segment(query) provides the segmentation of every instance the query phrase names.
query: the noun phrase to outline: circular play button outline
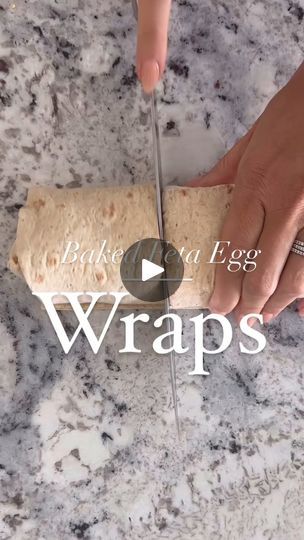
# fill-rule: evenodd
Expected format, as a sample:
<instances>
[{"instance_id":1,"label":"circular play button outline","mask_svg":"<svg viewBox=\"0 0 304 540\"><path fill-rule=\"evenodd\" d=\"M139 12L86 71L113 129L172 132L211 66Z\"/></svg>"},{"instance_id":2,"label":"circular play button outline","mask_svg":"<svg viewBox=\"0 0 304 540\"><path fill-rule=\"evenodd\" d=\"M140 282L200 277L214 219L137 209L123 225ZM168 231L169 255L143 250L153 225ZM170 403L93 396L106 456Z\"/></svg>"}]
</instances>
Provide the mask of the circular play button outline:
<instances>
[{"instance_id":1,"label":"circular play button outline","mask_svg":"<svg viewBox=\"0 0 304 540\"><path fill-rule=\"evenodd\" d=\"M145 302L160 302L174 294L182 282L184 274L184 264L181 255L173 245L166 241L155 238L146 238L137 241L126 250L123 256L120 266L120 274L122 282L129 293L134 297Z\"/></svg>"}]
</instances>

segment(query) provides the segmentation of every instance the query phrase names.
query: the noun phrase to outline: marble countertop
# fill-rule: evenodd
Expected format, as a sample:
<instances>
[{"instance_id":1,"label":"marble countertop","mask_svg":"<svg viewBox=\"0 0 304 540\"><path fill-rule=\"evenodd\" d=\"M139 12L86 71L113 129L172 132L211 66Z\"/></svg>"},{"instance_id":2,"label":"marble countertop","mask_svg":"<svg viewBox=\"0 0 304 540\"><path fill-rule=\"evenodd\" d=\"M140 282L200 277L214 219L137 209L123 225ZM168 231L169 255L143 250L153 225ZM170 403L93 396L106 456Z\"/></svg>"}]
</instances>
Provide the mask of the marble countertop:
<instances>
[{"instance_id":1,"label":"marble countertop","mask_svg":"<svg viewBox=\"0 0 304 540\"><path fill-rule=\"evenodd\" d=\"M0 408L1 422L0 457L0 539L63 540L77 538L107 540L167 539L174 540L303 540L304 520L304 439L303 324L292 306L264 330L268 342L264 352L254 357L238 353L239 330L235 329L232 346L223 354L207 357L208 377L189 376L193 360L193 334L188 314L184 312L184 337L191 351L177 361L179 407L182 425L182 440L177 441L172 410L168 361L151 352L152 328L143 326L137 334L143 354L117 354L122 337L118 319L113 326L100 353L95 357L84 338L79 338L71 352L65 356L49 322L25 285L6 269L7 253L15 235L18 211L29 186L39 183L70 187L113 183L126 184L153 178L148 102L143 96L134 72L135 28L129 1L123 0L98 1L0 0L0 277ZM226 1L174 0L172 10L168 66L158 91L165 177L180 183L198 172L208 169L250 126L276 91L285 83L304 57L304 10L299 3L289 0L238 0ZM217 327L211 324L205 340L212 346L221 338Z\"/></svg>"}]
</instances>

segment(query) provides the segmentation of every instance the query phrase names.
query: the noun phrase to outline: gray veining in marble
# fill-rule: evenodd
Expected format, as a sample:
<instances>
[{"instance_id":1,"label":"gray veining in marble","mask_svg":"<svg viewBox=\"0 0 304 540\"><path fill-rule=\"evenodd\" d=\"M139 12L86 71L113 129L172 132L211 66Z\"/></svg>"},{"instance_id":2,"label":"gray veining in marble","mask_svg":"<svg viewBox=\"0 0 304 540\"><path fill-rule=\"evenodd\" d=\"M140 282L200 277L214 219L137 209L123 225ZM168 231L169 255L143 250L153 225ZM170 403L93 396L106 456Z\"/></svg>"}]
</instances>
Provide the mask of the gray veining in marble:
<instances>
[{"instance_id":1,"label":"gray veining in marble","mask_svg":"<svg viewBox=\"0 0 304 540\"><path fill-rule=\"evenodd\" d=\"M26 286L6 269L7 254L15 234L18 210L24 202L28 186L39 183L72 186L115 183L125 184L153 178L148 102L143 96L134 71L135 29L130 3L123 0L13 1L0 0L0 278L0 402L1 424L0 457L0 539L64 540L76 538L106 540L168 539L173 540L303 540L304 536L304 443L303 324L292 307L263 331L268 339L265 351L257 356L240 355L238 345L241 333L235 328L232 346L223 354L207 357L208 377L191 377L187 374L193 367L193 332L187 312L183 316L185 341L191 351L178 359L178 392L183 435L181 443L176 440L167 360L152 353L153 327L143 325L136 335L143 354L118 355L122 334L118 316L99 355L95 356L84 339L79 338L70 354L64 355L47 318L31 296ZM247 129L304 58L304 5L286 0L234 0L227 2L174 0L172 10L168 66L159 88L164 167L167 180L181 183L192 175L208 169ZM215 347L221 335L214 323L206 333L206 344ZM66 321L73 325L72 316L64 315Z\"/></svg>"}]
</instances>

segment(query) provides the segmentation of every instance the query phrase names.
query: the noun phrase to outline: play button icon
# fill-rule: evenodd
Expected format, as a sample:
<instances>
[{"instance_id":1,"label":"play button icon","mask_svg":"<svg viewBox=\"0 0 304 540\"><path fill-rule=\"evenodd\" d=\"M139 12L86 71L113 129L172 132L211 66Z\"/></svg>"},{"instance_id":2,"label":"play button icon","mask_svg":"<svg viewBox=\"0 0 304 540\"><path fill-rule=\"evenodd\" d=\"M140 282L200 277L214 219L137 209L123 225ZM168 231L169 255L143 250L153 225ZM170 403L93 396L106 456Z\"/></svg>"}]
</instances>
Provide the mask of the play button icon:
<instances>
[{"instance_id":1,"label":"play button icon","mask_svg":"<svg viewBox=\"0 0 304 540\"><path fill-rule=\"evenodd\" d=\"M131 245L125 252L121 262L120 269L121 279L126 289L132 296L145 302L160 302L174 293L178 288L183 279L184 271L184 266L180 254L174 246L168 242L153 238L148 238L139 241Z\"/></svg>"},{"instance_id":2,"label":"play button icon","mask_svg":"<svg viewBox=\"0 0 304 540\"><path fill-rule=\"evenodd\" d=\"M144 282L155 277L156 276L164 272L164 268L146 259L142 259L142 281Z\"/></svg>"}]
</instances>

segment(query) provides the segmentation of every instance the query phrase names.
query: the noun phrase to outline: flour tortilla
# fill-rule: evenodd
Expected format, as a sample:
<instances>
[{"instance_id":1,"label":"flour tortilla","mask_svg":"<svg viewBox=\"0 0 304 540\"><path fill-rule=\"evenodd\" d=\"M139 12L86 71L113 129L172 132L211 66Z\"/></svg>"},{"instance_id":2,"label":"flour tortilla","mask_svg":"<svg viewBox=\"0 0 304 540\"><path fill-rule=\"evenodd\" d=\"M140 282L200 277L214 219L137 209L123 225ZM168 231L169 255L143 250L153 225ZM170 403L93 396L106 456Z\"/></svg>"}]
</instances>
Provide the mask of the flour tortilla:
<instances>
[{"instance_id":1,"label":"flour tortilla","mask_svg":"<svg viewBox=\"0 0 304 540\"><path fill-rule=\"evenodd\" d=\"M98 263L80 263L80 254L86 250L100 250L102 240L107 240L106 248L112 253L116 250L125 250L138 240L149 237L159 238L157 220L155 186L151 183L125 187L86 188L78 189L60 189L48 187L34 187L29 190L26 205L20 210L16 240L11 251L9 265L11 270L23 277L33 292L59 292L79 291L127 292L120 278L120 264L106 263L103 259ZM61 263L68 241L77 241L80 245L77 261L70 264ZM129 294L122 302L134 305L143 303ZM66 303L67 299L59 295L54 298L54 303ZM100 299L104 303L113 303L113 297L107 296ZM90 298L83 294L81 302L89 302Z\"/></svg>"},{"instance_id":2,"label":"flour tortilla","mask_svg":"<svg viewBox=\"0 0 304 540\"><path fill-rule=\"evenodd\" d=\"M170 298L171 305L174 309L199 308L206 308L214 287L214 282L216 265L208 263L211 257L216 241L220 240L220 233L232 199L233 185L222 185L211 187L199 187L195 188L174 186L167 188L163 196L164 210L165 236L179 252L184 246L186 254L191 250L201 250L201 263L186 264L184 257L184 277L193 281L183 281L178 289Z\"/></svg>"},{"instance_id":3,"label":"flour tortilla","mask_svg":"<svg viewBox=\"0 0 304 540\"><path fill-rule=\"evenodd\" d=\"M116 248L125 250L138 240L145 238L159 238L158 231L154 184L147 183L128 187L87 188L77 189L61 189L46 187L36 187L29 190L26 206L20 210L16 241L11 251L9 265L12 270L23 277L33 292L101 291L106 292L118 291L127 292L120 278L120 265L101 262L99 264L81 263L78 256L77 261L71 264L61 264L68 241L77 241L81 248L78 253L94 249L98 251L102 240L107 240L107 248L113 253ZM171 306L176 309L197 308L206 308L214 286L215 265L207 263L214 247L214 242L220 239L220 232L231 201L233 188L232 184L206 188L168 187L163 195L165 228L165 236L179 251L184 247L187 251L201 249L201 264L185 264L185 278L191 278L192 282L183 282L177 291L171 298ZM129 295L121 302L132 306L143 305L141 301ZM57 295L53 301L59 304L68 303L64 296ZM113 304L113 297L109 296L101 298L102 303ZM80 298L82 303L90 302L90 297L84 295Z\"/></svg>"}]
</instances>

